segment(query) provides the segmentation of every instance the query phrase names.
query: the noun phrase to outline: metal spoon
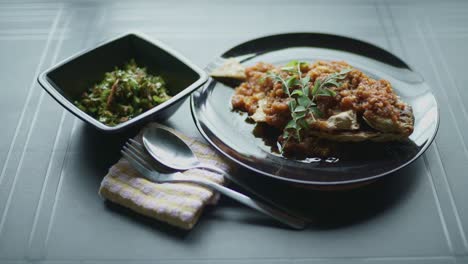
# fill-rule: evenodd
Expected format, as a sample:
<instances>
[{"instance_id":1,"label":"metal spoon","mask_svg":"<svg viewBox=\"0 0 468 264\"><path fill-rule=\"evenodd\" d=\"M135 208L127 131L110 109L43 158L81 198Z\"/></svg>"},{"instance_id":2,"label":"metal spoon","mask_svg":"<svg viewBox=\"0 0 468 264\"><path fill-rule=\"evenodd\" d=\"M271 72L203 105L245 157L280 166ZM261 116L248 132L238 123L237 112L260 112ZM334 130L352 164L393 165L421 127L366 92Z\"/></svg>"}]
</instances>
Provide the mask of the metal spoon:
<instances>
[{"instance_id":1,"label":"metal spoon","mask_svg":"<svg viewBox=\"0 0 468 264\"><path fill-rule=\"evenodd\" d=\"M285 212L275 207L254 199L246 195L214 182L206 179L185 175L180 172L166 173L162 173L154 168L154 164L148 161L149 156L142 146L137 145L136 141L129 140L121 152L123 156L131 165L135 169L144 177L149 180L156 183L190 183L205 187L218 192L258 211L286 225L295 229L304 229L307 225L307 223L301 219L288 214Z\"/></svg>"},{"instance_id":2,"label":"metal spoon","mask_svg":"<svg viewBox=\"0 0 468 264\"><path fill-rule=\"evenodd\" d=\"M185 142L176 135L165 129L151 126L144 130L143 137L143 144L152 157L158 161L158 162L167 167L174 170L179 170L183 171L195 168L206 169L221 174L227 173L215 166L209 164L205 164L200 161Z\"/></svg>"},{"instance_id":3,"label":"metal spoon","mask_svg":"<svg viewBox=\"0 0 468 264\"><path fill-rule=\"evenodd\" d=\"M219 168L211 165L202 163L196 156L185 142L176 135L165 129L152 126L145 129L142 140L145 148L148 152L156 161L170 169L181 171L197 168L209 170L223 175L227 179L239 186L249 193L276 207L289 214L308 222L311 221L310 220L294 214L259 194L252 190L251 188L240 182L226 172Z\"/></svg>"}]
</instances>

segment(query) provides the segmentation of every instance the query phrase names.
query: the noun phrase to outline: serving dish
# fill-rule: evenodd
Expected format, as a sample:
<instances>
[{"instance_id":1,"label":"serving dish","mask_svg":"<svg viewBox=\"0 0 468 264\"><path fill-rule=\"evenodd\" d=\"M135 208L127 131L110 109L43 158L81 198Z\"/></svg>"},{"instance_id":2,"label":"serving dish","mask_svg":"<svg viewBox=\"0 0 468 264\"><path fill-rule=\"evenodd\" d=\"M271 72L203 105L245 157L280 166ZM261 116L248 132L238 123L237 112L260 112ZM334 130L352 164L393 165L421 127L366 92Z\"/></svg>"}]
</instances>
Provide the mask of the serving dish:
<instances>
[{"instance_id":1,"label":"serving dish","mask_svg":"<svg viewBox=\"0 0 468 264\"><path fill-rule=\"evenodd\" d=\"M80 52L46 70L38 76L38 81L41 85L55 100L72 113L84 121L102 131L109 132L116 132L120 131L149 119L158 120L165 120L174 113L189 94L206 82L208 78L205 72L180 54L161 42L150 38L140 33L127 33L102 43L94 48ZM114 126L105 125L78 108L73 102L85 91L94 84L103 79L105 73L111 71L116 67L120 67L132 59L139 65L147 68L148 72L163 76L167 83L167 87L172 98L127 121Z\"/></svg>"},{"instance_id":2,"label":"serving dish","mask_svg":"<svg viewBox=\"0 0 468 264\"><path fill-rule=\"evenodd\" d=\"M279 65L283 65L292 60L309 61L325 60L332 61L343 60L376 79L385 79L389 81L398 95L413 108L415 122L414 131L405 143L355 143L352 152L325 157L310 157L300 160L286 158L274 152L264 137L258 137L254 135L258 127L246 121L247 116L233 111L230 102L234 91L232 86L210 79L203 88L194 93L191 98L191 109L197 127L206 140L227 157L245 167L260 174L289 182L312 185L337 185L361 183L373 180L401 169L419 157L428 147L436 135L439 119L437 102L423 78L402 60L384 49L356 39L340 36L318 33L291 33L264 37L243 43L227 51L207 67L208 72L217 68L229 58L235 58L245 66L250 66L261 61Z\"/></svg>"}]
</instances>

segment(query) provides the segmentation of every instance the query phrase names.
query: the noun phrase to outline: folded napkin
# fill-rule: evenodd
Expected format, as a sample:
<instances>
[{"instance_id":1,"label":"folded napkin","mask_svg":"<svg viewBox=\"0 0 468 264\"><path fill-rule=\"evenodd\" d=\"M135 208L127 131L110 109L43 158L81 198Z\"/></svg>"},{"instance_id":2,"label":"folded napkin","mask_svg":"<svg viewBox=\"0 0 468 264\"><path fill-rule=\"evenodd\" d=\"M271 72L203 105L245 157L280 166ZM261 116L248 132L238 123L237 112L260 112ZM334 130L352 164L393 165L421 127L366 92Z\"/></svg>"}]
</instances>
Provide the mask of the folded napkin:
<instances>
[{"instance_id":1,"label":"folded napkin","mask_svg":"<svg viewBox=\"0 0 468 264\"><path fill-rule=\"evenodd\" d=\"M177 183L168 183L158 184L145 179L128 163L128 161L122 158L114 165L110 168L108 173L103 179L98 193L104 198L142 214L170 224L185 229L191 229L196 223L205 205L212 203L216 203L217 197L213 191L193 184ZM173 129L152 122L149 126L156 126L164 128L174 133L187 143L195 154L202 162L218 166L220 169L227 170L229 166L214 151L211 147L201 142L183 135ZM197 169L192 169L182 173L192 176L211 180L220 184L225 184L223 176L205 170ZM142 133L140 132L134 139L140 142Z\"/></svg>"}]
</instances>

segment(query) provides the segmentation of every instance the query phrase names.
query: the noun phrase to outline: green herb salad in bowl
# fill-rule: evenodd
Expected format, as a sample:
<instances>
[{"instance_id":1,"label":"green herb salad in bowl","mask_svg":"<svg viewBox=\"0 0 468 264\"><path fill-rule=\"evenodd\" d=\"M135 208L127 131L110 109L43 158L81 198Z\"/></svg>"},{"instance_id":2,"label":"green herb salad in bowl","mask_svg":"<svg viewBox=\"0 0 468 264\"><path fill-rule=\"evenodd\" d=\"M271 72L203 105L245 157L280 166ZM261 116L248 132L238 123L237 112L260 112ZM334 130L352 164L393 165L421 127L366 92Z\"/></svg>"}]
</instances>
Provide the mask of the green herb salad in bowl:
<instances>
[{"instance_id":1,"label":"green herb salad in bowl","mask_svg":"<svg viewBox=\"0 0 468 264\"><path fill-rule=\"evenodd\" d=\"M75 104L82 110L108 126L114 126L118 124L129 120L145 111L170 99L171 97L168 93L164 79L160 76L153 75L148 73L146 68L138 66L133 59L120 68L116 67L114 71L106 72L103 80L92 87L82 94L80 99L75 101Z\"/></svg>"},{"instance_id":2,"label":"green herb salad in bowl","mask_svg":"<svg viewBox=\"0 0 468 264\"><path fill-rule=\"evenodd\" d=\"M59 104L86 123L103 132L110 133L117 133L149 121L162 121L166 120L175 113L193 91L201 86L208 80L208 75L203 70L192 63L186 58L162 42L139 33L125 33L100 44L90 49L82 51L56 64L39 75L38 80L41 85Z\"/></svg>"}]
</instances>

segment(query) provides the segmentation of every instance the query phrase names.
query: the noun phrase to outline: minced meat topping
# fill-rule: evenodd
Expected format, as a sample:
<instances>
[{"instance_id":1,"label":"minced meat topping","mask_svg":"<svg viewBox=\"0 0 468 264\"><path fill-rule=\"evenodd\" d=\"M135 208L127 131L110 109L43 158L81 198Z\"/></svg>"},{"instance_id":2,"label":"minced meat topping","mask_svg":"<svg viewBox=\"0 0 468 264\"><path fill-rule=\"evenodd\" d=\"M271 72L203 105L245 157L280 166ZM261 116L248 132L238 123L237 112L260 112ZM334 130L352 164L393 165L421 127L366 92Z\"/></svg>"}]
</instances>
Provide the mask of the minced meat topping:
<instances>
[{"instance_id":1,"label":"minced meat topping","mask_svg":"<svg viewBox=\"0 0 468 264\"><path fill-rule=\"evenodd\" d=\"M353 110L360 116L367 118L377 117L389 118L395 123L399 120L401 112L407 107L394 92L389 82L385 80L375 80L343 61L317 61L312 64L300 64L302 77L309 76L311 85L318 79L323 79L327 76L348 68L352 68L341 82L339 87L333 86L328 89L335 91L335 96L317 96L317 106L324 115L320 119L325 119L337 113L349 110ZM263 109L266 123L282 129L292 117L288 105L289 98L284 92L281 82L275 82L271 79L266 77L267 72L274 72L287 79L290 73L270 64L261 62L245 69L246 81L236 88L232 101L232 108L247 112L252 115L256 112L259 100L266 99Z\"/></svg>"}]
</instances>

